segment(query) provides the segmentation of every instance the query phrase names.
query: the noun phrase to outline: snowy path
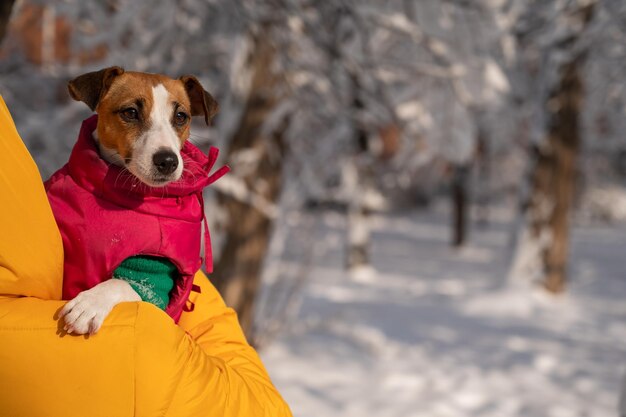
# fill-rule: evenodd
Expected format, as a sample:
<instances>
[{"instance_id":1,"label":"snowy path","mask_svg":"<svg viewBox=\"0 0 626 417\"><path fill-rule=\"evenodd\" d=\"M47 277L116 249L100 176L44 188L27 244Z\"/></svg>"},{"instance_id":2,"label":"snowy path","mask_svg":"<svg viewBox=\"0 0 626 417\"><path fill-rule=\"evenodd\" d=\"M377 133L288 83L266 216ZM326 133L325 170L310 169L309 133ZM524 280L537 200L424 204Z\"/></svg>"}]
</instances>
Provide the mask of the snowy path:
<instances>
[{"instance_id":1,"label":"snowy path","mask_svg":"<svg viewBox=\"0 0 626 417\"><path fill-rule=\"evenodd\" d=\"M626 274L623 266L626 259L626 227L577 227L574 237L570 293L557 299L540 294L504 286L509 231L505 225L492 224L489 228L472 230L470 246L458 252L447 247L448 231L445 217L418 212L396 217L377 217L374 229L373 262L378 274L351 278L342 270L341 247L343 232L336 221L318 231L318 238L331 243L318 259L305 293L297 327L293 326L261 353L272 377L297 417L399 417L422 416L565 417L574 416L607 417L616 415L617 392L626 363Z\"/></svg>"}]
</instances>

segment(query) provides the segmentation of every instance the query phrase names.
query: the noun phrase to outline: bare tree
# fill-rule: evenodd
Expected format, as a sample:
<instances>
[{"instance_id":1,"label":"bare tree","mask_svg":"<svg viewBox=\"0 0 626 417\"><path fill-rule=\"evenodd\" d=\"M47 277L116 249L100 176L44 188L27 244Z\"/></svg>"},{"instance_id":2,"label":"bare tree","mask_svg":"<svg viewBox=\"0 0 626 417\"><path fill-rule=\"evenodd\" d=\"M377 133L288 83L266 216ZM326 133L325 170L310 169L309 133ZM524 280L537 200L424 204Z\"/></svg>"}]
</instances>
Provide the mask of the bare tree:
<instances>
[{"instance_id":1,"label":"bare tree","mask_svg":"<svg viewBox=\"0 0 626 417\"><path fill-rule=\"evenodd\" d=\"M283 162L285 147L284 133L286 128L286 122L281 123L275 130L269 131L265 128L265 123L279 102L278 93L281 89L282 77L273 70L276 50L270 39L269 26L264 26L257 32L250 35L252 44L248 58L248 64L251 75L251 83L240 122L229 143L227 158L235 168L233 173L245 186L251 192L273 205L277 202L281 191ZM212 279L228 305L237 310L243 330L249 335L253 324L255 301L260 283L263 262L270 242L273 220L270 213L249 201L242 201L228 194L221 194L220 200L228 215L225 241L218 261ZM237 170L238 160L251 156L254 161L246 161L248 167Z\"/></svg>"},{"instance_id":2,"label":"bare tree","mask_svg":"<svg viewBox=\"0 0 626 417\"><path fill-rule=\"evenodd\" d=\"M583 84L581 73L582 55L579 55L559 69L561 73L559 82L546 100L546 110L549 114L548 119L546 146L539 148L533 180L533 190L531 198L530 214L531 228L536 235L544 234L544 229L548 229L551 237L551 245L547 246L543 255L545 272L544 284L547 290L555 293L562 292L565 288L569 241L569 219L572 208L576 178L576 167L580 149L581 138L579 122L583 91ZM585 19L590 19L592 11L588 7L585 13Z\"/></svg>"},{"instance_id":3,"label":"bare tree","mask_svg":"<svg viewBox=\"0 0 626 417\"><path fill-rule=\"evenodd\" d=\"M469 165L455 165L453 168L451 186L452 208L452 246L459 247L466 243L468 222L468 207L469 203L468 195Z\"/></svg>"},{"instance_id":4,"label":"bare tree","mask_svg":"<svg viewBox=\"0 0 626 417\"><path fill-rule=\"evenodd\" d=\"M0 3L0 42L2 42L7 29L8 24L11 14L15 0L3 0Z\"/></svg>"},{"instance_id":5,"label":"bare tree","mask_svg":"<svg viewBox=\"0 0 626 417\"><path fill-rule=\"evenodd\" d=\"M517 259L512 270L513 274L527 274L522 271L530 265L536 270L529 274L541 282L548 291L558 293L565 289L567 278L566 272L569 242L569 221L572 209L581 139L580 119L584 93L582 70L589 46L584 41L584 36L594 15L595 2L570 2L561 9L553 4L530 2L529 13L523 23L523 28L518 34L522 48L542 48L542 64L535 62L529 67L535 71L543 71L534 75L542 81L539 90L543 98L541 119L544 124L544 137L531 146L533 169L531 176L531 187L527 209L527 224L518 247ZM546 33L551 34L554 13L568 16L562 22L563 27L554 30L555 35L546 37ZM538 45L543 38L551 40L548 45Z\"/></svg>"}]
</instances>

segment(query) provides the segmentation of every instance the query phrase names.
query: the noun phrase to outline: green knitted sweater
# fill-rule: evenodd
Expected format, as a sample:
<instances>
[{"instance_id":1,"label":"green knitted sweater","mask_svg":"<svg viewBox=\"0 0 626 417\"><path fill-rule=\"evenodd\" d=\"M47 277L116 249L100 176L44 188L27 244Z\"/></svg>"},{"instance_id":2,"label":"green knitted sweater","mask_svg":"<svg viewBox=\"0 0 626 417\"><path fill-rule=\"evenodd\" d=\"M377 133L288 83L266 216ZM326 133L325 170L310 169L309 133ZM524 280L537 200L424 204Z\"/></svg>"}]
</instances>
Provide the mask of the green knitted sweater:
<instances>
[{"instance_id":1,"label":"green knitted sweater","mask_svg":"<svg viewBox=\"0 0 626 417\"><path fill-rule=\"evenodd\" d=\"M143 301L149 302L164 310L169 303L169 295L179 274L177 268L172 262L165 258L150 256L140 255L126 258L113 273L113 277L127 281L138 294Z\"/></svg>"}]
</instances>

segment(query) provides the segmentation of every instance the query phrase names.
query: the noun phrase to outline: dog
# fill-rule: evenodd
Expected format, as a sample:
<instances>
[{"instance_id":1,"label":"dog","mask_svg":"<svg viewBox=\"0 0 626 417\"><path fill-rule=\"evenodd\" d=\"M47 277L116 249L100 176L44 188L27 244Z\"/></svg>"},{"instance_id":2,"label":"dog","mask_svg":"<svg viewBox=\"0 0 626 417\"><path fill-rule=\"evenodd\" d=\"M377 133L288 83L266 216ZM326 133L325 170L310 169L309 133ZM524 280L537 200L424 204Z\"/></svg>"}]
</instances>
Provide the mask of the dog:
<instances>
[{"instance_id":1,"label":"dog","mask_svg":"<svg viewBox=\"0 0 626 417\"><path fill-rule=\"evenodd\" d=\"M207 157L189 142L191 116L203 116L207 125L218 111L218 104L193 75L173 79L163 75L126 71L117 66L82 75L70 81L68 87L71 98L84 103L98 115L84 121L78 141L67 164L45 183L51 206L61 232L65 249L64 298L69 300L58 313L58 318L64 322L63 329L70 334L95 334L116 304L141 300L140 296L127 281L111 277L111 272L126 258L141 254L168 259L178 268L180 277L174 285L166 311L176 322L185 308L195 272L201 267L200 249L203 220L205 239L205 259L207 270L211 269L210 243L202 201L202 189L226 173L229 167L223 167L211 176L210 171L217 158L217 149L212 148Z\"/></svg>"}]
</instances>

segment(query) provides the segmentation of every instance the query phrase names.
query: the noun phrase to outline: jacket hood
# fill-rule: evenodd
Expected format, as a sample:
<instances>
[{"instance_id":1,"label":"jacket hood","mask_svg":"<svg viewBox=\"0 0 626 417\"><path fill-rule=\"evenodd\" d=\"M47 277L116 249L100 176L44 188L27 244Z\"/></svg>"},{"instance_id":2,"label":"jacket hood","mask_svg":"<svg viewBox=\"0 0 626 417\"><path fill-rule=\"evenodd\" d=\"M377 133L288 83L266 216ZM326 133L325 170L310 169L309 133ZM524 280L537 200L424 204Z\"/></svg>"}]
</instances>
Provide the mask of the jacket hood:
<instances>
[{"instance_id":1,"label":"jacket hood","mask_svg":"<svg viewBox=\"0 0 626 417\"><path fill-rule=\"evenodd\" d=\"M80 186L118 204L126 207L135 208L143 203L173 199L198 193L229 171L227 165L221 168L211 175L210 171L218 158L219 151L216 147L211 147L207 156L187 140L181 150L181 155L185 169L180 179L162 187L151 187L141 182L125 168L109 163L100 157L93 135L97 125L98 116L94 115L83 121L77 142L72 151L68 164L68 168L71 176Z\"/></svg>"}]
</instances>

